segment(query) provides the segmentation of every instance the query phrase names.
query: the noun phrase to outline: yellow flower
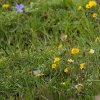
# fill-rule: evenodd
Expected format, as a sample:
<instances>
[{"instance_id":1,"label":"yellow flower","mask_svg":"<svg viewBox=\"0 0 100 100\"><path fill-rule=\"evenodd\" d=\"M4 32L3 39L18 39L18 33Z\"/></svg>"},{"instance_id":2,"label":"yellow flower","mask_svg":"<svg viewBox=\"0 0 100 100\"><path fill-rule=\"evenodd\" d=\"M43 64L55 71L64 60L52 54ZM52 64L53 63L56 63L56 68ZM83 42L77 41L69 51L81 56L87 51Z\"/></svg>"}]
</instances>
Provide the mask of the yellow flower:
<instances>
[{"instance_id":1,"label":"yellow flower","mask_svg":"<svg viewBox=\"0 0 100 100\"><path fill-rule=\"evenodd\" d=\"M56 64L52 64L52 69L58 68L57 67L57 65Z\"/></svg>"},{"instance_id":2,"label":"yellow flower","mask_svg":"<svg viewBox=\"0 0 100 100\"><path fill-rule=\"evenodd\" d=\"M54 63L61 61L60 60L60 58L59 57L55 57L54 59Z\"/></svg>"},{"instance_id":3,"label":"yellow flower","mask_svg":"<svg viewBox=\"0 0 100 100\"><path fill-rule=\"evenodd\" d=\"M85 68L85 63L81 63L80 66L80 68L81 70Z\"/></svg>"},{"instance_id":4,"label":"yellow flower","mask_svg":"<svg viewBox=\"0 0 100 100\"><path fill-rule=\"evenodd\" d=\"M82 6L78 6L77 10L81 10L82 8Z\"/></svg>"},{"instance_id":5,"label":"yellow flower","mask_svg":"<svg viewBox=\"0 0 100 100\"><path fill-rule=\"evenodd\" d=\"M86 4L86 8L89 9L90 8L89 4Z\"/></svg>"},{"instance_id":6,"label":"yellow flower","mask_svg":"<svg viewBox=\"0 0 100 100\"><path fill-rule=\"evenodd\" d=\"M97 17L97 13L93 13L92 15L94 18Z\"/></svg>"},{"instance_id":7,"label":"yellow flower","mask_svg":"<svg viewBox=\"0 0 100 100\"><path fill-rule=\"evenodd\" d=\"M90 1L89 2L89 6L91 7L95 7L97 5L96 1L92 0Z\"/></svg>"},{"instance_id":8,"label":"yellow flower","mask_svg":"<svg viewBox=\"0 0 100 100\"><path fill-rule=\"evenodd\" d=\"M74 48L71 50L71 54L77 54L81 51L77 48Z\"/></svg>"},{"instance_id":9,"label":"yellow flower","mask_svg":"<svg viewBox=\"0 0 100 100\"><path fill-rule=\"evenodd\" d=\"M64 71L66 73L67 73L71 70L69 68L65 68Z\"/></svg>"},{"instance_id":10,"label":"yellow flower","mask_svg":"<svg viewBox=\"0 0 100 100\"><path fill-rule=\"evenodd\" d=\"M77 90L77 92L81 92L83 90L81 89L85 89L84 88L83 84L79 83L80 84L75 85L75 87Z\"/></svg>"},{"instance_id":11,"label":"yellow flower","mask_svg":"<svg viewBox=\"0 0 100 100\"><path fill-rule=\"evenodd\" d=\"M3 4L2 7L6 9L7 9L11 6L8 4Z\"/></svg>"},{"instance_id":12,"label":"yellow flower","mask_svg":"<svg viewBox=\"0 0 100 100\"><path fill-rule=\"evenodd\" d=\"M75 61L71 59L68 59L67 62L72 63Z\"/></svg>"},{"instance_id":13,"label":"yellow flower","mask_svg":"<svg viewBox=\"0 0 100 100\"><path fill-rule=\"evenodd\" d=\"M100 38L98 37L96 37L95 42L96 42L100 41Z\"/></svg>"},{"instance_id":14,"label":"yellow flower","mask_svg":"<svg viewBox=\"0 0 100 100\"><path fill-rule=\"evenodd\" d=\"M94 49L90 49L89 53L92 54L94 54L95 50Z\"/></svg>"},{"instance_id":15,"label":"yellow flower","mask_svg":"<svg viewBox=\"0 0 100 100\"><path fill-rule=\"evenodd\" d=\"M86 7L87 9L97 6L97 5L96 1L92 0L91 0L87 3L89 4L86 4Z\"/></svg>"}]
</instances>

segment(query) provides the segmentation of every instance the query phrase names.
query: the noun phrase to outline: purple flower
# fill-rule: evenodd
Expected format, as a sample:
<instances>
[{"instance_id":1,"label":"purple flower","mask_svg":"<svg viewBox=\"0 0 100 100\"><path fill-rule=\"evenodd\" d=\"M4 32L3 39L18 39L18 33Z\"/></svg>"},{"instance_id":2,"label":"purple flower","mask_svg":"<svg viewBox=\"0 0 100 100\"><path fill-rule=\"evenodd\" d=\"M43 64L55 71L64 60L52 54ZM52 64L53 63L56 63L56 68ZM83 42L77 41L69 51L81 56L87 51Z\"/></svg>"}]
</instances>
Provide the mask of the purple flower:
<instances>
[{"instance_id":1,"label":"purple flower","mask_svg":"<svg viewBox=\"0 0 100 100\"><path fill-rule=\"evenodd\" d=\"M24 5L22 4L16 4L15 8L16 8L18 12L23 12Z\"/></svg>"}]
</instances>

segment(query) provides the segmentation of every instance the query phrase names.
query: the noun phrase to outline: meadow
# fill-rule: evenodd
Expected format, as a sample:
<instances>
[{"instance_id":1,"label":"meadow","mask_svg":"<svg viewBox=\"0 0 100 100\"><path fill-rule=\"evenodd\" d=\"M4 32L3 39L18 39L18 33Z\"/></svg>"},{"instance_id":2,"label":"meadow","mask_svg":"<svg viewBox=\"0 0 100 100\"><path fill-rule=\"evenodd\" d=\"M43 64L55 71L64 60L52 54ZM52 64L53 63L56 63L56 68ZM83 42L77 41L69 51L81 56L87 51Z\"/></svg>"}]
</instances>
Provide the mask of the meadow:
<instances>
[{"instance_id":1,"label":"meadow","mask_svg":"<svg viewBox=\"0 0 100 100\"><path fill-rule=\"evenodd\" d=\"M100 35L100 5L93 0L74 0L71 2L66 2L72 0L10 0L4 1L6 0L0 0L0 100L95 100L95 96L100 94Z\"/></svg>"}]
</instances>

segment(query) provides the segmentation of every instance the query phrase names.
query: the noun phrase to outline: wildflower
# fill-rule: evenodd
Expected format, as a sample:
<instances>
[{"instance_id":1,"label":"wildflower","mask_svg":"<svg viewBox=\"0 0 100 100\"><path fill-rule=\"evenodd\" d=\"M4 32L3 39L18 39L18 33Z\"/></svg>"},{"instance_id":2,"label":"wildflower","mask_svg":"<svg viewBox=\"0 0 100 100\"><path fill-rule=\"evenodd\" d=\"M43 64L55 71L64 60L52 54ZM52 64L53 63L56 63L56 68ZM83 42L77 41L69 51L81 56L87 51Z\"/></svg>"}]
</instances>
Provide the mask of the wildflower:
<instances>
[{"instance_id":1,"label":"wildflower","mask_svg":"<svg viewBox=\"0 0 100 100\"><path fill-rule=\"evenodd\" d=\"M85 63L81 63L80 66L80 68L81 70L85 68Z\"/></svg>"},{"instance_id":2,"label":"wildflower","mask_svg":"<svg viewBox=\"0 0 100 100\"><path fill-rule=\"evenodd\" d=\"M18 12L23 12L24 5L22 4L16 4L15 8L16 8Z\"/></svg>"},{"instance_id":3,"label":"wildflower","mask_svg":"<svg viewBox=\"0 0 100 100\"><path fill-rule=\"evenodd\" d=\"M91 7L95 7L97 5L96 1L92 0L90 1L89 2L89 6Z\"/></svg>"},{"instance_id":4,"label":"wildflower","mask_svg":"<svg viewBox=\"0 0 100 100\"><path fill-rule=\"evenodd\" d=\"M75 61L71 59L68 59L67 62L72 63Z\"/></svg>"},{"instance_id":5,"label":"wildflower","mask_svg":"<svg viewBox=\"0 0 100 100\"><path fill-rule=\"evenodd\" d=\"M56 64L52 64L52 69L54 69L58 66Z\"/></svg>"},{"instance_id":6,"label":"wildflower","mask_svg":"<svg viewBox=\"0 0 100 100\"><path fill-rule=\"evenodd\" d=\"M89 4L86 4L85 8L86 6L86 9L88 9L90 8Z\"/></svg>"},{"instance_id":7,"label":"wildflower","mask_svg":"<svg viewBox=\"0 0 100 100\"><path fill-rule=\"evenodd\" d=\"M66 73L68 73L70 69L69 68L65 68L64 71Z\"/></svg>"},{"instance_id":8,"label":"wildflower","mask_svg":"<svg viewBox=\"0 0 100 100\"><path fill-rule=\"evenodd\" d=\"M75 85L75 87L77 90L77 92L81 92L84 87L83 84L79 83L80 84Z\"/></svg>"},{"instance_id":9,"label":"wildflower","mask_svg":"<svg viewBox=\"0 0 100 100\"><path fill-rule=\"evenodd\" d=\"M60 60L60 58L59 57L55 57L54 59L54 63L61 61Z\"/></svg>"},{"instance_id":10,"label":"wildflower","mask_svg":"<svg viewBox=\"0 0 100 100\"><path fill-rule=\"evenodd\" d=\"M89 4L86 4L86 8L89 9L90 8Z\"/></svg>"},{"instance_id":11,"label":"wildflower","mask_svg":"<svg viewBox=\"0 0 100 100\"><path fill-rule=\"evenodd\" d=\"M98 37L96 37L95 42L96 42L100 41L100 38Z\"/></svg>"},{"instance_id":12,"label":"wildflower","mask_svg":"<svg viewBox=\"0 0 100 100\"><path fill-rule=\"evenodd\" d=\"M81 10L82 8L82 6L78 6L77 10Z\"/></svg>"},{"instance_id":13,"label":"wildflower","mask_svg":"<svg viewBox=\"0 0 100 100\"><path fill-rule=\"evenodd\" d=\"M95 50L94 49L90 49L89 53L92 54L94 54Z\"/></svg>"},{"instance_id":14,"label":"wildflower","mask_svg":"<svg viewBox=\"0 0 100 100\"><path fill-rule=\"evenodd\" d=\"M88 9L96 6L97 5L96 1L92 0L90 0L88 4L86 4L86 8Z\"/></svg>"},{"instance_id":15,"label":"wildflower","mask_svg":"<svg viewBox=\"0 0 100 100\"><path fill-rule=\"evenodd\" d=\"M71 50L71 54L78 54L80 50L78 48L74 48Z\"/></svg>"},{"instance_id":16,"label":"wildflower","mask_svg":"<svg viewBox=\"0 0 100 100\"><path fill-rule=\"evenodd\" d=\"M7 9L11 6L8 4L3 4L2 7L6 9Z\"/></svg>"},{"instance_id":17,"label":"wildflower","mask_svg":"<svg viewBox=\"0 0 100 100\"><path fill-rule=\"evenodd\" d=\"M97 13L93 13L92 15L95 19L97 17Z\"/></svg>"}]
</instances>

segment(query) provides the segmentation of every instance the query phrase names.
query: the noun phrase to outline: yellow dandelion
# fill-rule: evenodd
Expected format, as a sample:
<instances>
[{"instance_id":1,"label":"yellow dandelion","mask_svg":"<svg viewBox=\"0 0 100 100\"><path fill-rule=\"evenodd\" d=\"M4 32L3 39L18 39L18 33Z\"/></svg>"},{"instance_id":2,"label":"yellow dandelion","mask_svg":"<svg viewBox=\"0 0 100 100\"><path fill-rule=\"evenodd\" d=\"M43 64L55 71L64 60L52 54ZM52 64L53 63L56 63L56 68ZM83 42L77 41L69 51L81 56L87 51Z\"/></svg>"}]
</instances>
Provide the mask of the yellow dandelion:
<instances>
[{"instance_id":1,"label":"yellow dandelion","mask_svg":"<svg viewBox=\"0 0 100 100\"><path fill-rule=\"evenodd\" d=\"M98 5L97 4L96 1L92 0L90 2L89 0L89 5L90 7L94 7Z\"/></svg>"},{"instance_id":2,"label":"yellow dandelion","mask_svg":"<svg viewBox=\"0 0 100 100\"><path fill-rule=\"evenodd\" d=\"M80 66L80 68L81 70L85 68L85 63L81 63Z\"/></svg>"},{"instance_id":3,"label":"yellow dandelion","mask_svg":"<svg viewBox=\"0 0 100 100\"><path fill-rule=\"evenodd\" d=\"M77 54L81 51L77 48L74 48L71 50L71 54Z\"/></svg>"},{"instance_id":4,"label":"yellow dandelion","mask_svg":"<svg viewBox=\"0 0 100 100\"><path fill-rule=\"evenodd\" d=\"M60 58L59 57L55 57L54 59L54 63L61 61L60 60Z\"/></svg>"},{"instance_id":5,"label":"yellow dandelion","mask_svg":"<svg viewBox=\"0 0 100 100\"><path fill-rule=\"evenodd\" d=\"M58 68L57 67L57 65L56 64L52 64L52 69Z\"/></svg>"},{"instance_id":6,"label":"yellow dandelion","mask_svg":"<svg viewBox=\"0 0 100 100\"><path fill-rule=\"evenodd\" d=\"M92 16L92 17L96 18L97 17L97 13L93 13Z\"/></svg>"},{"instance_id":7,"label":"yellow dandelion","mask_svg":"<svg viewBox=\"0 0 100 100\"><path fill-rule=\"evenodd\" d=\"M95 0L91 0L87 3L89 4L86 4L86 8L88 9L94 7L98 6L97 5L96 1Z\"/></svg>"},{"instance_id":8,"label":"yellow dandelion","mask_svg":"<svg viewBox=\"0 0 100 100\"><path fill-rule=\"evenodd\" d=\"M4 4L3 3L2 8L8 9L10 6L9 4Z\"/></svg>"},{"instance_id":9,"label":"yellow dandelion","mask_svg":"<svg viewBox=\"0 0 100 100\"><path fill-rule=\"evenodd\" d=\"M67 73L71 70L69 68L65 68L64 71L66 73Z\"/></svg>"},{"instance_id":10,"label":"yellow dandelion","mask_svg":"<svg viewBox=\"0 0 100 100\"><path fill-rule=\"evenodd\" d=\"M90 7L90 5L88 4L86 4L86 8L89 9Z\"/></svg>"},{"instance_id":11,"label":"yellow dandelion","mask_svg":"<svg viewBox=\"0 0 100 100\"><path fill-rule=\"evenodd\" d=\"M77 10L82 10L82 6L78 6Z\"/></svg>"}]
</instances>

